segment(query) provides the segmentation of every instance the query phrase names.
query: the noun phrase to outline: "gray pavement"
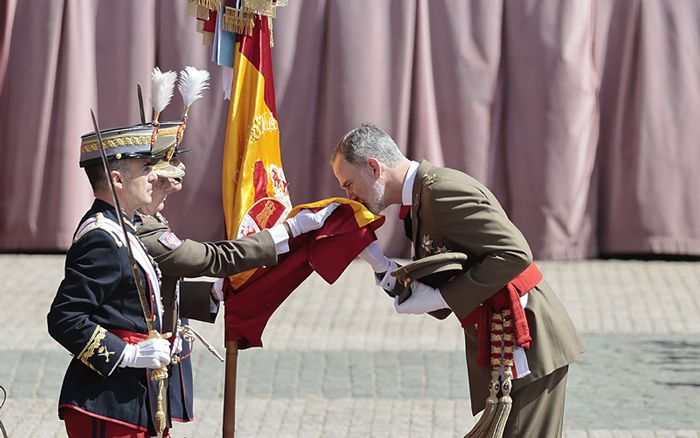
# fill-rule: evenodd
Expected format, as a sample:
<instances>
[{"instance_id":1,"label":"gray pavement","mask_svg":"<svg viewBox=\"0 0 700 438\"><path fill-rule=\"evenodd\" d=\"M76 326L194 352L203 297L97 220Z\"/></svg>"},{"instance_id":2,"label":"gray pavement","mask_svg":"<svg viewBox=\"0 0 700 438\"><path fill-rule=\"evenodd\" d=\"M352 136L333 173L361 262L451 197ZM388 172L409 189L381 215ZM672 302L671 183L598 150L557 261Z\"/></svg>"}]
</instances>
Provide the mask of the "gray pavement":
<instances>
[{"instance_id":1,"label":"gray pavement","mask_svg":"<svg viewBox=\"0 0 700 438\"><path fill-rule=\"evenodd\" d=\"M400 316L394 313L390 300L373 285L369 271L363 263L354 263L333 286L313 275L272 316L263 338L265 348L241 351L239 357L237 437L460 437L475 420L470 414L462 333L454 317L441 322L425 316ZM540 266L582 332L588 351L570 370L565 421L565 437L700 437L700 262L585 261L581 262L541 262ZM45 316L62 275L63 256L29 255L0 255L0 328L0 383L9 393L0 417L11 437L41 437L64 436L63 427L56 414L56 402L64 371L71 357L46 333ZM195 347L195 422L175 426L174 437L220 437L223 388L223 366L200 345ZM215 325L194 325L222 351L222 317Z\"/></svg>"}]
</instances>

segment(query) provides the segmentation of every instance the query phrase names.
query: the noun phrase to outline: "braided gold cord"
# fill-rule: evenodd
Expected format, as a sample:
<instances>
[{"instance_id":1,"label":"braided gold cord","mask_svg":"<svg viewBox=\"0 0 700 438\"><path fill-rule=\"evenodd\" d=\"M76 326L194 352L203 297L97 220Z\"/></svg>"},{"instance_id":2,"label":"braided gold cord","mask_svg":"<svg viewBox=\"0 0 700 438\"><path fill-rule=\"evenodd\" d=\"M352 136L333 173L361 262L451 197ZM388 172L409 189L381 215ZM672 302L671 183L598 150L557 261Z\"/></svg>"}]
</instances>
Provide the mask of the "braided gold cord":
<instances>
[{"instance_id":1,"label":"braided gold cord","mask_svg":"<svg viewBox=\"0 0 700 438\"><path fill-rule=\"evenodd\" d=\"M104 147L107 149L123 146L149 144L152 135L126 135L103 140ZM81 147L81 153L99 151L99 145L96 140L89 142L83 143ZM158 130L158 137L176 136L179 127L166 127Z\"/></svg>"}]
</instances>

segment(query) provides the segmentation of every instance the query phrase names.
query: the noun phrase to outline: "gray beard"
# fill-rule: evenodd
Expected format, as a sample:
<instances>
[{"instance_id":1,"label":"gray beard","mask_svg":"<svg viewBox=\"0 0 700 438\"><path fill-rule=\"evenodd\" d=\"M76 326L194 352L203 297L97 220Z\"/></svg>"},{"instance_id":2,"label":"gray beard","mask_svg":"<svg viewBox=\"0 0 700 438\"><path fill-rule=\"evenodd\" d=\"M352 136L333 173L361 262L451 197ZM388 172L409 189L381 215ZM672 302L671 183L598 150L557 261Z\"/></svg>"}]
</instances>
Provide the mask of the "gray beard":
<instances>
[{"instance_id":1,"label":"gray beard","mask_svg":"<svg viewBox=\"0 0 700 438\"><path fill-rule=\"evenodd\" d=\"M372 213L376 214L380 214L386 207L384 200L384 186L379 183L379 181L375 181L369 185L369 195L365 202L366 206Z\"/></svg>"}]
</instances>

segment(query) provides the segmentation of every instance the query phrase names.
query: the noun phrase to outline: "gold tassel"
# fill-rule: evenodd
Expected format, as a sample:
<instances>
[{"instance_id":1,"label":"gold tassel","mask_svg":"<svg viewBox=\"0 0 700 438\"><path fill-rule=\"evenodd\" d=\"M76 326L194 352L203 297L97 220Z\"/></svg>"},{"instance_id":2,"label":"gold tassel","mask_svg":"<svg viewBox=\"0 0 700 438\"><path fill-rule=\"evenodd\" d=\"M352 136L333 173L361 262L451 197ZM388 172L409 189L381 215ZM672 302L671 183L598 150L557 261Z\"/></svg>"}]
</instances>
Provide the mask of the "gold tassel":
<instances>
[{"instance_id":1,"label":"gold tassel","mask_svg":"<svg viewBox=\"0 0 700 438\"><path fill-rule=\"evenodd\" d=\"M159 387L157 399L157 409L155 419L156 432L160 434L164 431L167 425L166 416L164 410L164 394L165 382L162 378L159 382ZM152 379L156 380L155 375L161 370L155 370L152 375ZM167 377L167 370L166 372L166 379Z\"/></svg>"},{"instance_id":2,"label":"gold tassel","mask_svg":"<svg viewBox=\"0 0 700 438\"><path fill-rule=\"evenodd\" d=\"M497 409L494 415L492 426L487 436L490 438L502 438L512 406L512 399L509 394L510 394L512 383L512 372L510 367L506 367L501 385L502 396L499 400Z\"/></svg>"},{"instance_id":3,"label":"gold tassel","mask_svg":"<svg viewBox=\"0 0 700 438\"><path fill-rule=\"evenodd\" d=\"M510 309L504 309L501 313L495 312L492 317L490 338L491 344L491 355L490 364L492 368L489 390L490 394L486 401L484 412L479 420L464 438L502 438L512 407L512 399L510 395L512 387L513 374L512 370L513 364L514 343L512 313ZM501 397L497 398L500 390Z\"/></svg>"},{"instance_id":4,"label":"gold tassel","mask_svg":"<svg viewBox=\"0 0 700 438\"><path fill-rule=\"evenodd\" d=\"M466 434L464 438L479 438L484 436L488 431L492 423L498 402L498 393L500 388L499 375L498 370L492 370L491 375L491 380L489 384L489 390L490 394L486 401L485 407L481 417L471 430Z\"/></svg>"},{"instance_id":5,"label":"gold tassel","mask_svg":"<svg viewBox=\"0 0 700 438\"><path fill-rule=\"evenodd\" d=\"M241 10L230 7L226 7L222 23L223 30L239 34L245 34L252 37L254 22L254 17L253 13L245 10Z\"/></svg>"},{"instance_id":6,"label":"gold tassel","mask_svg":"<svg viewBox=\"0 0 700 438\"><path fill-rule=\"evenodd\" d=\"M500 313L494 312L491 318L490 329L490 353L491 379L489 386L489 390L490 394L486 401L485 408L479 420L465 436L465 438L485 438L489 437L488 433L492 429L498 404L498 394L500 390L500 374L503 340L503 328L502 317Z\"/></svg>"},{"instance_id":7,"label":"gold tassel","mask_svg":"<svg viewBox=\"0 0 700 438\"><path fill-rule=\"evenodd\" d=\"M166 407L165 399L166 389L165 385L168 375L167 364L166 366L152 371L150 380L158 382L158 393L156 403L155 424L157 433L160 434L164 431L167 425L167 421L165 411L165 405ZM151 330L148 337L149 339L154 338L160 338L167 339L172 335L169 333L161 334L155 330Z\"/></svg>"},{"instance_id":8,"label":"gold tassel","mask_svg":"<svg viewBox=\"0 0 700 438\"><path fill-rule=\"evenodd\" d=\"M274 42L273 23L273 19L270 17L268 17L268 25L270 40L270 46L271 48L274 47Z\"/></svg>"},{"instance_id":9,"label":"gold tassel","mask_svg":"<svg viewBox=\"0 0 700 438\"><path fill-rule=\"evenodd\" d=\"M196 30L197 32L202 33L204 32L204 22L200 20L197 20L196 26Z\"/></svg>"},{"instance_id":10,"label":"gold tassel","mask_svg":"<svg viewBox=\"0 0 700 438\"><path fill-rule=\"evenodd\" d=\"M491 428L487 436L490 438L502 438L512 406L512 399L510 396L513 375L512 370L513 365L514 343L512 313L509 309L504 309L501 313L502 326L503 326L501 361L503 372L501 380L501 391L502 395L499 401L497 409L495 413Z\"/></svg>"}]
</instances>

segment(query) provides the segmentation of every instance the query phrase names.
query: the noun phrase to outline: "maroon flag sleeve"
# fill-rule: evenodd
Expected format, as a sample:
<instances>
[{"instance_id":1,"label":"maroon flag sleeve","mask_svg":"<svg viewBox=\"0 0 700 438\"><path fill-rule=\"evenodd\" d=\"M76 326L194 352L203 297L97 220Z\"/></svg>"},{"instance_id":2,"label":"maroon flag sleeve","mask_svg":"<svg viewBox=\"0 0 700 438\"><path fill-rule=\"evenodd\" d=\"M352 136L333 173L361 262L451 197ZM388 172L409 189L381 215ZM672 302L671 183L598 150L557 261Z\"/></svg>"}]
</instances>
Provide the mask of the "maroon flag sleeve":
<instances>
[{"instance_id":1,"label":"maroon flag sleeve","mask_svg":"<svg viewBox=\"0 0 700 438\"><path fill-rule=\"evenodd\" d=\"M344 204L338 207L326 221L323 227L316 231L304 234L290 241L291 252L281 256L277 266L259 269L239 290L227 290L225 320L225 341L237 340L239 349L262 346L261 335L270 317L281 304L314 270L328 283L334 283L355 257L370 243L376 239L374 228L382 222L372 223L363 227L358 226L354 211L350 205Z\"/></svg>"}]
</instances>

